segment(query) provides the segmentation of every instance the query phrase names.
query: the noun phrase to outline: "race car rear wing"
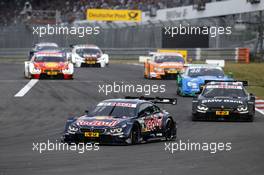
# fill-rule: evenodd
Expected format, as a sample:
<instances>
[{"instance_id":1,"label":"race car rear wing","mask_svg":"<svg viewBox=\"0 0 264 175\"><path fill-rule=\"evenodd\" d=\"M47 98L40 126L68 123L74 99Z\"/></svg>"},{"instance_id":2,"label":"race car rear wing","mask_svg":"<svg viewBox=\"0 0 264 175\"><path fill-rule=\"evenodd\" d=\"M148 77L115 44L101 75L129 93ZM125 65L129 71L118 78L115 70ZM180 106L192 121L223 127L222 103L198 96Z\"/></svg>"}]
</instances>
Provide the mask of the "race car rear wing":
<instances>
[{"instance_id":1,"label":"race car rear wing","mask_svg":"<svg viewBox=\"0 0 264 175\"><path fill-rule=\"evenodd\" d=\"M153 97L148 97L142 96L138 97L126 96L125 99L136 99L150 101L153 103L168 104L176 105L177 103L177 98L169 98Z\"/></svg>"},{"instance_id":2,"label":"race car rear wing","mask_svg":"<svg viewBox=\"0 0 264 175\"><path fill-rule=\"evenodd\" d=\"M242 83L243 86L248 86L248 81L233 80L223 80L225 81L221 80L205 80L205 84L212 82L216 82L231 83Z\"/></svg>"}]
</instances>

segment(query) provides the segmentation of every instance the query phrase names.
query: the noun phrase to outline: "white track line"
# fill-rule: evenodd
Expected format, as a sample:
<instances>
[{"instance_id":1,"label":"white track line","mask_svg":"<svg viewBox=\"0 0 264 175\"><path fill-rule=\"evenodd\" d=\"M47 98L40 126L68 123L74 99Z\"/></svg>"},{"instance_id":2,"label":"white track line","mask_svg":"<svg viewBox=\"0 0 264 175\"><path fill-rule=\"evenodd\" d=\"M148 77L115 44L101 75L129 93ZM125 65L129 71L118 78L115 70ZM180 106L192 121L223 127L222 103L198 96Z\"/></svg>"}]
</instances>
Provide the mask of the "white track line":
<instances>
[{"instance_id":1,"label":"white track line","mask_svg":"<svg viewBox=\"0 0 264 175\"><path fill-rule=\"evenodd\" d=\"M40 80L36 79L33 79L29 81L17 94L16 93L14 97L23 97L36 83Z\"/></svg>"},{"instance_id":2,"label":"white track line","mask_svg":"<svg viewBox=\"0 0 264 175\"><path fill-rule=\"evenodd\" d=\"M142 67L145 65L138 63L133 63L129 65L139 66L143 66Z\"/></svg>"},{"instance_id":3,"label":"white track line","mask_svg":"<svg viewBox=\"0 0 264 175\"><path fill-rule=\"evenodd\" d=\"M257 108L259 107L263 107L263 104L262 104L264 101L264 100L260 99L262 98L256 97L255 106L255 110L263 115L264 115L264 110L260 109Z\"/></svg>"},{"instance_id":4,"label":"white track line","mask_svg":"<svg viewBox=\"0 0 264 175\"><path fill-rule=\"evenodd\" d=\"M264 115L264 111L257 108L255 108L255 110L262 114L263 115Z\"/></svg>"}]
</instances>

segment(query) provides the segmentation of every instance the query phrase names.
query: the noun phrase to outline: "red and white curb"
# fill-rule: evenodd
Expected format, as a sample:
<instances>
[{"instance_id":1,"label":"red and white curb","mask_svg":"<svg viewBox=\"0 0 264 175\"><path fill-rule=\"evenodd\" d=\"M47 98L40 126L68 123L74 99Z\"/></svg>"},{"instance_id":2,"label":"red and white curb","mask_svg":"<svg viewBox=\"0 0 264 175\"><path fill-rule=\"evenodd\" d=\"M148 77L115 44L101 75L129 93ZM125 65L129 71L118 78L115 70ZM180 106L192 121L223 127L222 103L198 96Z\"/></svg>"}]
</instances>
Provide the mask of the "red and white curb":
<instances>
[{"instance_id":1,"label":"red and white curb","mask_svg":"<svg viewBox=\"0 0 264 175\"><path fill-rule=\"evenodd\" d=\"M255 106L256 111L257 111L262 114L264 115L264 100L263 100L258 97L256 97Z\"/></svg>"}]
</instances>

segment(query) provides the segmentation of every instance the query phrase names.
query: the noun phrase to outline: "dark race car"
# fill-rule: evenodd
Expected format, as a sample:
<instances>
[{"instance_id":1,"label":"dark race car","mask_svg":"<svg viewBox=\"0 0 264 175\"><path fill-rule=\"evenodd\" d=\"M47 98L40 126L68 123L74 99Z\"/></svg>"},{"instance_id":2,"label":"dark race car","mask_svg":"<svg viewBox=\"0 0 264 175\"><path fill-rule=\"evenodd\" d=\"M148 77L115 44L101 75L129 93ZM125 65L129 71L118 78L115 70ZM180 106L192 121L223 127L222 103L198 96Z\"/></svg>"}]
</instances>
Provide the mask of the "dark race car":
<instances>
[{"instance_id":1,"label":"dark race car","mask_svg":"<svg viewBox=\"0 0 264 175\"><path fill-rule=\"evenodd\" d=\"M247 92L244 87L247 83L245 82L237 82L231 81L233 82L210 82L206 84L204 89L201 94L193 99L192 104L192 109L193 121L200 120L232 120L249 121L253 121L255 112L255 97Z\"/></svg>"},{"instance_id":2,"label":"dark race car","mask_svg":"<svg viewBox=\"0 0 264 175\"><path fill-rule=\"evenodd\" d=\"M31 50L30 50L28 59L30 60L35 53L40 51L49 50L58 50L60 49L58 45L56 43L44 42L39 42L41 43L34 44Z\"/></svg>"},{"instance_id":3,"label":"dark race car","mask_svg":"<svg viewBox=\"0 0 264 175\"><path fill-rule=\"evenodd\" d=\"M169 113L155 105L157 103L174 104L178 103L176 99L168 98L153 98L143 97L139 98L127 97L124 99L111 99L102 101L90 112L86 111L86 115L76 118L71 118L67 120L64 133L61 140L68 143L91 142L97 142L103 144L135 144L157 139L162 140L172 140L176 138L176 123L173 118Z\"/></svg>"}]
</instances>

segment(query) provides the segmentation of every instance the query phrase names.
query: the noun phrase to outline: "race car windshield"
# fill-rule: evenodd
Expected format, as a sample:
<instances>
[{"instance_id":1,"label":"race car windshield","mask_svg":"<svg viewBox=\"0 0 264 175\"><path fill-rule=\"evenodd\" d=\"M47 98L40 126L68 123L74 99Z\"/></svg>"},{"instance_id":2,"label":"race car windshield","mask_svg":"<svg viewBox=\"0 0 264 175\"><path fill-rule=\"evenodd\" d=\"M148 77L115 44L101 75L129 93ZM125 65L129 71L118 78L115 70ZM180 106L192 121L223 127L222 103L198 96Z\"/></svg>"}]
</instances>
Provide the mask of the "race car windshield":
<instances>
[{"instance_id":1,"label":"race car windshield","mask_svg":"<svg viewBox=\"0 0 264 175\"><path fill-rule=\"evenodd\" d=\"M215 68L190 68L188 72L188 76L192 77L207 76L223 77L224 77L224 72L222 70Z\"/></svg>"},{"instance_id":2,"label":"race car windshield","mask_svg":"<svg viewBox=\"0 0 264 175\"><path fill-rule=\"evenodd\" d=\"M136 108L127 107L117 106L97 106L93 111L88 114L88 116L112 116L116 118L129 117L134 117L136 113Z\"/></svg>"},{"instance_id":3,"label":"race car windshield","mask_svg":"<svg viewBox=\"0 0 264 175\"><path fill-rule=\"evenodd\" d=\"M96 55L101 54L100 50L98 49L88 48L84 48L82 49L77 49L76 52L78 54L81 56L86 55Z\"/></svg>"},{"instance_id":4,"label":"race car windshield","mask_svg":"<svg viewBox=\"0 0 264 175\"><path fill-rule=\"evenodd\" d=\"M242 89L235 89L219 88L205 88L204 93L203 91L203 96L207 98L222 97L233 97L231 98L245 97L246 95L245 91Z\"/></svg>"},{"instance_id":5,"label":"race car windshield","mask_svg":"<svg viewBox=\"0 0 264 175\"><path fill-rule=\"evenodd\" d=\"M39 50L55 50L59 48L56 46L38 46L37 49L37 50L41 51Z\"/></svg>"},{"instance_id":6,"label":"race car windshield","mask_svg":"<svg viewBox=\"0 0 264 175\"><path fill-rule=\"evenodd\" d=\"M177 62L184 63L184 59L180 56L172 56L164 55L166 56L161 55L163 56L158 56L155 58L155 62L157 63L170 62Z\"/></svg>"},{"instance_id":7,"label":"race car windshield","mask_svg":"<svg viewBox=\"0 0 264 175\"><path fill-rule=\"evenodd\" d=\"M47 56L40 56L36 57L34 61L37 62L65 62L66 60L66 58L65 57L61 57Z\"/></svg>"}]
</instances>

